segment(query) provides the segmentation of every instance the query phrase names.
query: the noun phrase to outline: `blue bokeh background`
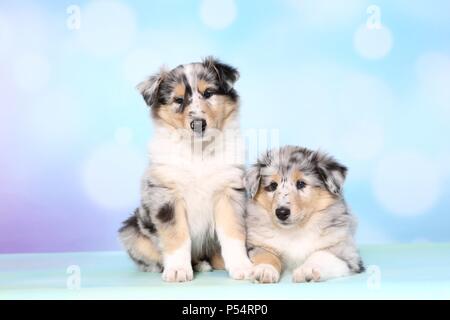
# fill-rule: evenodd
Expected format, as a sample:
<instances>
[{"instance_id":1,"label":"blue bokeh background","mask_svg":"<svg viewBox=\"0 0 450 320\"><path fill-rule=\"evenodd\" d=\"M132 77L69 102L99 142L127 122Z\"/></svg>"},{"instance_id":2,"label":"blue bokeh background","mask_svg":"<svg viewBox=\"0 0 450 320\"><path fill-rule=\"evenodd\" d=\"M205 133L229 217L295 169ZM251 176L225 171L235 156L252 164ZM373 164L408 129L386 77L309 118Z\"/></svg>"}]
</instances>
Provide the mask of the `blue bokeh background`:
<instances>
[{"instance_id":1,"label":"blue bokeh background","mask_svg":"<svg viewBox=\"0 0 450 320\"><path fill-rule=\"evenodd\" d=\"M296 144L329 151L350 168L345 190L348 201L359 218L359 243L420 242L450 241L450 5L449 1L270 0L258 1L226 0L76 1L0 1L0 252L29 252L111 250L120 248L115 234L121 222L139 202L139 180L146 163L146 146L153 133L146 107L135 89L136 84L164 64L171 68L212 54L241 69L241 78L236 86L242 97L241 122L245 132L257 132L263 136L274 132L280 144Z\"/></svg>"}]
</instances>

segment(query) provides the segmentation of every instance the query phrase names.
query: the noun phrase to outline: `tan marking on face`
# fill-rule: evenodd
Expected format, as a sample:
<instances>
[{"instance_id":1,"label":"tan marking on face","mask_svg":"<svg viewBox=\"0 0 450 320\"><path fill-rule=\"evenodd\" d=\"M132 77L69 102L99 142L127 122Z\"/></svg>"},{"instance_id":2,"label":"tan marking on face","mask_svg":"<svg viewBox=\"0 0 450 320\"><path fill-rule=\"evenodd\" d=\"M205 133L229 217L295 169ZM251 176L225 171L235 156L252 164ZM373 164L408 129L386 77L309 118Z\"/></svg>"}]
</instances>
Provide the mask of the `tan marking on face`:
<instances>
[{"instance_id":1,"label":"tan marking on face","mask_svg":"<svg viewBox=\"0 0 450 320\"><path fill-rule=\"evenodd\" d=\"M195 101L202 112L204 118L207 122L208 128L223 130L234 117L238 108L238 103L234 102L227 95L215 95L209 99L205 99L201 98ZM153 109L153 114L156 121L167 127L178 129L182 128L185 129L190 130L190 122L193 120L188 116L193 106L191 104L184 108L182 113L176 112L177 109L171 101L168 105L162 105L157 108ZM206 89L213 87L213 85L202 79L197 82L197 91L194 90L193 94L203 94ZM174 86L173 93L174 97L184 97L186 89L184 83L179 83Z\"/></svg>"},{"instance_id":2,"label":"tan marking on face","mask_svg":"<svg viewBox=\"0 0 450 320\"><path fill-rule=\"evenodd\" d=\"M173 101L171 101L166 105L161 105L153 109L153 115L156 121L165 126L174 129L189 129L188 113L186 109L181 113L177 111L178 105L175 106ZM185 92L185 85L182 83L177 83L173 90L173 97L179 97L184 98Z\"/></svg>"},{"instance_id":3,"label":"tan marking on face","mask_svg":"<svg viewBox=\"0 0 450 320\"><path fill-rule=\"evenodd\" d=\"M281 181L281 175L277 173L275 173L271 175L271 181L277 182L279 185Z\"/></svg>"},{"instance_id":4,"label":"tan marking on face","mask_svg":"<svg viewBox=\"0 0 450 320\"><path fill-rule=\"evenodd\" d=\"M268 192L263 189L263 187L260 187L257 192L254 199L258 203L264 208L266 209L266 211L270 213L272 210L272 197L269 196Z\"/></svg>"},{"instance_id":5,"label":"tan marking on face","mask_svg":"<svg viewBox=\"0 0 450 320\"><path fill-rule=\"evenodd\" d=\"M255 201L256 201L265 208L268 213L272 213L273 210L274 212L274 207L276 207L276 202L277 198L275 197L273 192L269 192L265 190L266 185L263 185L263 183L261 183L257 192L255 196ZM269 179L266 179L267 183L275 182L279 185L281 181L281 176L277 173L275 173L271 175Z\"/></svg>"},{"instance_id":6,"label":"tan marking on face","mask_svg":"<svg viewBox=\"0 0 450 320\"><path fill-rule=\"evenodd\" d=\"M307 184L304 191L299 191L294 187L290 193L289 196L291 215L290 219L297 222L301 225L307 222L312 215L325 209L336 202L336 197L323 187L312 187ZM276 225L278 222L275 211L278 206L278 193L269 192L264 189L265 185L260 185L259 189L255 196L255 201L264 208L266 212L270 215ZM296 170L290 176L291 182L294 186L298 180L303 180L306 178L303 172ZM277 172L268 179L266 183L273 181L279 183L280 185L281 177Z\"/></svg>"},{"instance_id":7,"label":"tan marking on face","mask_svg":"<svg viewBox=\"0 0 450 320\"><path fill-rule=\"evenodd\" d=\"M238 107L237 103L233 102L230 98L224 95L215 95L209 99L202 101L200 107L204 113L209 127L221 130L223 130L236 113Z\"/></svg>"},{"instance_id":8,"label":"tan marking on face","mask_svg":"<svg viewBox=\"0 0 450 320\"><path fill-rule=\"evenodd\" d=\"M291 177L292 181L296 183L299 180L303 180L304 176L303 172L302 172L298 170L294 170L291 175Z\"/></svg>"},{"instance_id":9,"label":"tan marking on face","mask_svg":"<svg viewBox=\"0 0 450 320\"><path fill-rule=\"evenodd\" d=\"M135 243L134 250L140 255L144 257L149 260L157 262L161 262L161 256L157 248L153 243L153 242L146 238L142 237L138 237Z\"/></svg>"},{"instance_id":10,"label":"tan marking on face","mask_svg":"<svg viewBox=\"0 0 450 320\"><path fill-rule=\"evenodd\" d=\"M246 236L244 223L243 218L238 215L233 206L230 198L227 193L223 194L224 195L219 195L217 199L215 204L214 211L215 220L217 227L222 229L227 236L234 239L245 241Z\"/></svg>"},{"instance_id":11,"label":"tan marking on face","mask_svg":"<svg viewBox=\"0 0 450 320\"><path fill-rule=\"evenodd\" d=\"M175 112L172 110L172 106L168 105L164 105L157 108L156 113L156 117L157 121L158 121L166 126L176 129L184 128L185 127L186 117L186 112L180 113Z\"/></svg>"},{"instance_id":12,"label":"tan marking on face","mask_svg":"<svg viewBox=\"0 0 450 320\"><path fill-rule=\"evenodd\" d=\"M254 265L263 264L267 264L271 265L279 272L281 272L282 267L282 263L278 256L274 254L274 253L263 248L261 248L257 247L250 251L250 259Z\"/></svg>"},{"instance_id":13,"label":"tan marking on face","mask_svg":"<svg viewBox=\"0 0 450 320\"><path fill-rule=\"evenodd\" d=\"M219 129L223 129L233 117L236 113L238 107L237 103L231 101L228 97L224 96L220 96L219 99L224 101L221 101L221 107L223 112L221 116L221 118L219 122Z\"/></svg>"},{"instance_id":14,"label":"tan marking on face","mask_svg":"<svg viewBox=\"0 0 450 320\"><path fill-rule=\"evenodd\" d=\"M186 89L184 84L182 83L177 83L173 91L174 91L174 96L177 97L184 97L185 93L185 89Z\"/></svg>"},{"instance_id":15,"label":"tan marking on face","mask_svg":"<svg viewBox=\"0 0 450 320\"><path fill-rule=\"evenodd\" d=\"M303 224L307 222L311 216L327 208L336 202L336 197L327 190L321 187L312 187L308 186L305 188L309 188L306 195L300 193L294 193L290 195L291 205L291 214L293 217L293 219L300 218L300 224Z\"/></svg>"},{"instance_id":16,"label":"tan marking on face","mask_svg":"<svg viewBox=\"0 0 450 320\"><path fill-rule=\"evenodd\" d=\"M221 109L219 106L210 104L210 103L205 101L201 103L200 108L204 113L205 115L205 120L207 121L208 127L220 129L219 121L221 117L220 115Z\"/></svg>"},{"instance_id":17,"label":"tan marking on face","mask_svg":"<svg viewBox=\"0 0 450 320\"><path fill-rule=\"evenodd\" d=\"M183 202L179 200L180 201L176 201L174 209L174 218L172 222L168 223L161 224L159 229L158 229L164 253L170 254L179 248L187 241L189 241L189 231L185 207Z\"/></svg>"},{"instance_id":18,"label":"tan marking on face","mask_svg":"<svg viewBox=\"0 0 450 320\"><path fill-rule=\"evenodd\" d=\"M206 81L202 79L198 81L198 86L197 84L198 90L202 95L204 93L206 89L208 89L211 85L206 82Z\"/></svg>"}]
</instances>

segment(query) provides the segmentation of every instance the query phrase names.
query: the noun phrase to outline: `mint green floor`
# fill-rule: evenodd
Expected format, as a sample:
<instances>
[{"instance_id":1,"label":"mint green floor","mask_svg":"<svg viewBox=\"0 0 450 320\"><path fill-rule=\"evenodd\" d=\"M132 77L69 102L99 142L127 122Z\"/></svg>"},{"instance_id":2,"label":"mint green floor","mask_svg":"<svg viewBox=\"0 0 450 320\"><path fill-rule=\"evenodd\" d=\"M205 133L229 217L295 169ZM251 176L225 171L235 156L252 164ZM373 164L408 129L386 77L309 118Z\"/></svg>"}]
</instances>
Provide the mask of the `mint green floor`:
<instances>
[{"instance_id":1,"label":"mint green floor","mask_svg":"<svg viewBox=\"0 0 450 320\"><path fill-rule=\"evenodd\" d=\"M366 246L360 249L369 271L362 274L321 283L292 284L288 273L283 277L281 283L273 285L261 285L229 279L226 273L221 271L197 274L193 282L180 284L163 283L159 274L145 273L138 272L123 252L0 255L0 299L181 299L345 299L349 298L364 299L411 299L415 298L426 299L450 299L450 244L418 244L412 245ZM67 282L71 283L67 269L71 265L79 266L81 273L81 289L68 289Z\"/></svg>"}]
</instances>

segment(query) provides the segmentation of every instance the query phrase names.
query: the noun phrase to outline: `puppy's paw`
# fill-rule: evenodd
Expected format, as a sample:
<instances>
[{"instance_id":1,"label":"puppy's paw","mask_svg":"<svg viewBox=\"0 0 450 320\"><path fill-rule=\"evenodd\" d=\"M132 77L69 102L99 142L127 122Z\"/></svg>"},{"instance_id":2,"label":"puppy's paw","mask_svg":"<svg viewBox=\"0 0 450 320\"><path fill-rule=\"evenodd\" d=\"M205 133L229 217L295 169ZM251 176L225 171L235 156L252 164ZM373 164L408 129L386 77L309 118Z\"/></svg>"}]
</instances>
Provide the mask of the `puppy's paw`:
<instances>
[{"instance_id":1,"label":"puppy's paw","mask_svg":"<svg viewBox=\"0 0 450 320\"><path fill-rule=\"evenodd\" d=\"M234 265L228 268L228 270L230 277L236 280L239 280L250 279L251 274L252 270L252 263L248 260L238 265Z\"/></svg>"},{"instance_id":2,"label":"puppy's paw","mask_svg":"<svg viewBox=\"0 0 450 320\"><path fill-rule=\"evenodd\" d=\"M208 261L200 261L196 263L195 262L193 269L197 272L209 272L213 270L212 266L211 265Z\"/></svg>"},{"instance_id":3,"label":"puppy's paw","mask_svg":"<svg viewBox=\"0 0 450 320\"><path fill-rule=\"evenodd\" d=\"M251 275L251 278L254 282L259 283L275 283L279 282L280 274L276 268L269 264L258 264L253 267Z\"/></svg>"},{"instance_id":4,"label":"puppy's paw","mask_svg":"<svg viewBox=\"0 0 450 320\"><path fill-rule=\"evenodd\" d=\"M193 280L193 270L191 265L184 267L165 267L162 275L162 279L167 282L185 282Z\"/></svg>"},{"instance_id":5,"label":"puppy's paw","mask_svg":"<svg viewBox=\"0 0 450 320\"><path fill-rule=\"evenodd\" d=\"M322 277L320 269L318 267L309 265L302 265L294 270L293 273L293 279L292 277L293 282L318 282L323 280Z\"/></svg>"},{"instance_id":6,"label":"puppy's paw","mask_svg":"<svg viewBox=\"0 0 450 320\"><path fill-rule=\"evenodd\" d=\"M143 272L154 272L161 273L162 271L162 266L158 264L150 264L148 265L139 265L139 270Z\"/></svg>"}]
</instances>

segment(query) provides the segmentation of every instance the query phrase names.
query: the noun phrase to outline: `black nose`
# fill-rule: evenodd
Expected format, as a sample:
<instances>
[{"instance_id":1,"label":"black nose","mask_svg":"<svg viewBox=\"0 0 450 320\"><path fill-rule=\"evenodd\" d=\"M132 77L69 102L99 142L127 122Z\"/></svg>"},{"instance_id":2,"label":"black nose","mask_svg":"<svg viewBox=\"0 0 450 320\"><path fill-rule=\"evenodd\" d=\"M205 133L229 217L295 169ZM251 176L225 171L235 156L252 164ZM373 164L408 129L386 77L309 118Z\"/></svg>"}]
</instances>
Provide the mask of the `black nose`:
<instances>
[{"instance_id":1,"label":"black nose","mask_svg":"<svg viewBox=\"0 0 450 320\"><path fill-rule=\"evenodd\" d=\"M206 130L207 124L206 120L202 119L194 119L190 124L191 129L195 132L203 132Z\"/></svg>"},{"instance_id":2,"label":"black nose","mask_svg":"<svg viewBox=\"0 0 450 320\"><path fill-rule=\"evenodd\" d=\"M284 221L290 216L290 210L289 208L281 207L279 208L277 208L275 213L279 220Z\"/></svg>"}]
</instances>

